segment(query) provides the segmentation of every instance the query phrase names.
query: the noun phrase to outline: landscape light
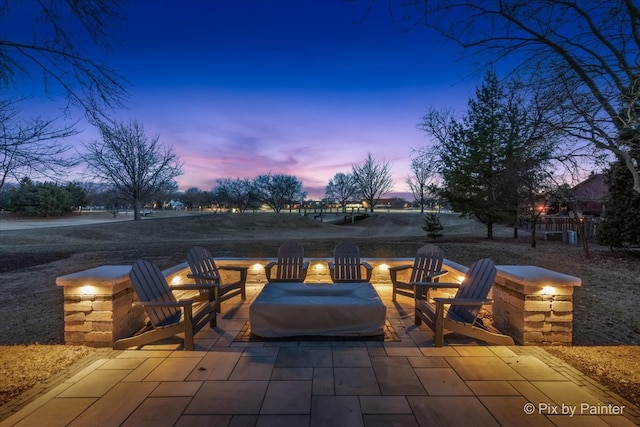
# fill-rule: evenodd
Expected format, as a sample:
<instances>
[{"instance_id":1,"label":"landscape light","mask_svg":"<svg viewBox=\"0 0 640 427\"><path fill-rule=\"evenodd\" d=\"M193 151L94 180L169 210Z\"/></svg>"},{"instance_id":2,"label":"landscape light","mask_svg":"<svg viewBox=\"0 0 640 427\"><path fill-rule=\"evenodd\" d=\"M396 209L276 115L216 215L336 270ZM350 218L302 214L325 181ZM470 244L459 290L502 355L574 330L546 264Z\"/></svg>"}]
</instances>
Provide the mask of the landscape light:
<instances>
[{"instance_id":1,"label":"landscape light","mask_svg":"<svg viewBox=\"0 0 640 427\"><path fill-rule=\"evenodd\" d=\"M97 293L97 289L95 286L91 285L84 285L79 288L79 290L81 295L94 295Z\"/></svg>"},{"instance_id":2,"label":"landscape light","mask_svg":"<svg viewBox=\"0 0 640 427\"><path fill-rule=\"evenodd\" d=\"M544 286L542 289L542 293L545 295L551 295L555 293L555 287L551 286Z\"/></svg>"}]
</instances>

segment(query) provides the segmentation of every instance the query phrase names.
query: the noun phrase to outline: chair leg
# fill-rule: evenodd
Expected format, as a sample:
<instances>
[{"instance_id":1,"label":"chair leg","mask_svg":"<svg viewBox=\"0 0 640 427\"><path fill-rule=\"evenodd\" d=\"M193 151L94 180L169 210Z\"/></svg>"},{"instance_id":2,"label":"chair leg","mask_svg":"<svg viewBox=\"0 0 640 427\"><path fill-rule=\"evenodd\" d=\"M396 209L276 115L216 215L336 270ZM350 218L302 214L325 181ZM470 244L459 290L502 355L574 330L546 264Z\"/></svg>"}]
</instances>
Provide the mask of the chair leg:
<instances>
[{"instance_id":1,"label":"chair leg","mask_svg":"<svg viewBox=\"0 0 640 427\"><path fill-rule=\"evenodd\" d=\"M193 320L193 315L191 306L186 306L184 314L184 334L185 336L184 341L185 351L193 351L194 347Z\"/></svg>"},{"instance_id":2,"label":"chair leg","mask_svg":"<svg viewBox=\"0 0 640 427\"><path fill-rule=\"evenodd\" d=\"M440 302L436 302L436 313L435 334L434 347L444 347L444 305Z\"/></svg>"},{"instance_id":3,"label":"chair leg","mask_svg":"<svg viewBox=\"0 0 640 427\"><path fill-rule=\"evenodd\" d=\"M211 328L215 328L217 325L217 313L214 309L214 311L212 314L211 318L209 322L209 324Z\"/></svg>"},{"instance_id":4,"label":"chair leg","mask_svg":"<svg viewBox=\"0 0 640 427\"><path fill-rule=\"evenodd\" d=\"M215 309L216 313L220 313L221 312L221 308L220 293L219 287L217 287L214 292L215 304Z\"/></svg>"}]
</instances>

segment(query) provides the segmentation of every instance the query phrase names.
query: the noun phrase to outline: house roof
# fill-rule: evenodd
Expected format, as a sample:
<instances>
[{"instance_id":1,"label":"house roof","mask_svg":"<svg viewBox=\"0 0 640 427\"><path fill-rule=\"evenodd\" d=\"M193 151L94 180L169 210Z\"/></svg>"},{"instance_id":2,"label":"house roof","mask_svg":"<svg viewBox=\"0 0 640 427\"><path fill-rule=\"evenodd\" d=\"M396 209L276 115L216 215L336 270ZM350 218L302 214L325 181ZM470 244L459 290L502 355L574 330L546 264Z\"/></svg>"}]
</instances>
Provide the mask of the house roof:
<instances>
[{"instance_id":1,"label":"house roof","mask_svg":"<svg viewBox=\"0 0 640 427\"><path fill-rule=\"evenodd\" d=\"M603 174L591 174L586 180L576 185L572 190L572 195L575 200L584 201L603 201L608 194L608 186Z\"/></svg>"}]
</instances>

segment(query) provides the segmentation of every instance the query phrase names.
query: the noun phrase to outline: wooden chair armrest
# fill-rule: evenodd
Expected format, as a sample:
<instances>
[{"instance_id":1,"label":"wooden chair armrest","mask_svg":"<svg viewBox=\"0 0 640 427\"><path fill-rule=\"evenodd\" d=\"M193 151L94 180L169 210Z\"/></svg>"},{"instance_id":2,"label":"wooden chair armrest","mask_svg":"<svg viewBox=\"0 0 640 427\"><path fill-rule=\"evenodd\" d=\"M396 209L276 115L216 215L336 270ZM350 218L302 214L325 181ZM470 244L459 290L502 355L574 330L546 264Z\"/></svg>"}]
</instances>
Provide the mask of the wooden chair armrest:
<instances>
[{"instance_id":1,"label":"wooden chair armrest","mask_svg":"<svg viewBox=\"0 0 640 427\"><path fill-rule=\"evenodd\" d=\"M490 305L494 303L492 299L479 300L475 299L453 298L443 298L437 297L433 299L437 303L463 306L486 305Z\"/></svg>"},{"instance_id":2,"label":"wooden chair armrest","mask_svg":"<svg viewBox=\"0 0 640 427\"><path fill-rule=\"evenodd\" d=\"M364 266L366 272L365 274L365 278L366 282L371 282L371 281L373 270L372 266L367 262L361 262L361 265Z\"/></svg>"},{"instance_id":3,"label":"wooden chair armrest","mask_svg":"<svg viewBox=\"0 0 640 427\"><path fill-rule=\"evenodd\" d=\"M267 282L271 282L272 281L271 276L272 269L277 265L277 262L276 261L272 261L267 264L264 266L265 276L267 280Z\"/></svg>"},{"instance_id":4,"label":"wooden chair armrest","mask_svg":"<svg viewBox=\"0 0 640 427\"><path fill-rule=\"evenodd\" d=\"M219 265L218 270L238 271L240 272L248 270L249 267L241 266L220 266Z\"/></svg>"},{"instance_id":5,"label":"wooden chair armrest","mask_svg":"<svg viewBox=\"0 0 640 427\"><path fill-rule=\"evenodd\" d=\"M210 274L195 274L191 273L186 275L189 278L195 279L210 280L219 280L220 278L219 276Z\"/></svg>"},{"instance_id":6,"label":"wooden chair armrest","mask_svg":"<svg viewBox=\"0 0 640 427\"><path fill-rule=\"evenodd\" d=\"M135 308L136 306L149 307L183 307L192 306L194 300L180 300L176 301L148 301L144 302L140 301L136 301L132 304Z\"/></svg>"},{"instance_id":7,"label":"wooden chair armrest","mask_svg":"<svg viewBox=\"0 0 640 427\"><path fill-rule=\"evenodd\" d=\"M219 288L220 284L218 283L210 283L208 284L185 284L173 285L169 285L170 290L207 290L212 289Z\"/></svg>"},{"instance_id":8,"label":"wooden chair armrest","mask_svg":"<svg viewBox=\"0 0 640 427\"><path fill-rule=\"evenodd\" d=\"M445 271L440 271L432 273L426 276L430 279L438 278L447 274L448 274L448 271L444 270Z\"/></svg>"},{"instance_id":9,"label":"wooden chair armrest","mask_svg":"<svg viewBox=\"0 0 640 427\"><path fill-rule=\"evenodd\" d=\"M436 289L456 289L460 288L461 284L457 283L437 282L411 282L410 285L417 287L423 288Z\"/></svg>"},{"instance_id":10,"label":"wooden chair armrest","mask_svg":"<svg viewBox=\"0 0 640 427\"><path fill-rule=\"evenodd\" d=\"M392 272L396 272L412 268L414 266L410 265L401 265L399 266L394 266L389 268L389 271Z\"/></svg>"}]
</instances>

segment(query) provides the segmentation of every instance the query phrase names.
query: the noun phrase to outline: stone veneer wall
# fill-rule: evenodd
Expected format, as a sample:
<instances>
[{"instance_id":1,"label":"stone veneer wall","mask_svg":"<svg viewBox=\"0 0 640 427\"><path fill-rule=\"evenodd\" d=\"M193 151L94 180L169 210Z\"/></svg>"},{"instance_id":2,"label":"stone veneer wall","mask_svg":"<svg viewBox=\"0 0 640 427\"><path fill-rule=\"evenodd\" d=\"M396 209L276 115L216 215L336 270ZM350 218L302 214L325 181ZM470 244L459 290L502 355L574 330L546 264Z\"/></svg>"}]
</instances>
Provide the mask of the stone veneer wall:
<instances>
[{"instance_id":1,"label":"stone veneer wall","mask_svg":"<svg viewBox=\"0 0 640 427\"><path fill-rule=\"evenodd\" d=\"M518 344L533 345L570 345L572 341L573 319L573 293L574 287L582 285L580 279L555 272L545 271L533 278L514 277L511 271L504 271L504 269L514 270L515 266L502 266L498 266L499 272L493 287L493 318L495 326L512 337Z\"/></svg>"}]
</instances>

